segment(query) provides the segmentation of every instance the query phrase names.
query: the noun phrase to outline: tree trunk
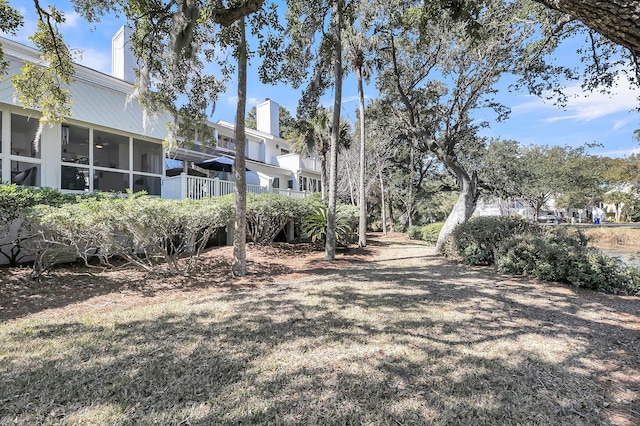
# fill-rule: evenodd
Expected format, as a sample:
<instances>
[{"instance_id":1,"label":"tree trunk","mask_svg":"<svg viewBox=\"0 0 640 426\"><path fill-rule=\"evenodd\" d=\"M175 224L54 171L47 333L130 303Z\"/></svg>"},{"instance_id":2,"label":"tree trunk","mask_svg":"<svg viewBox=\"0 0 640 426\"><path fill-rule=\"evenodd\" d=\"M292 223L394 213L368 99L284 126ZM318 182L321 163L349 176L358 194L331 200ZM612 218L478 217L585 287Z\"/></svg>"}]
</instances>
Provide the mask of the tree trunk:
<instances>
[{"instance_id":1,"label":"tree trunk","mask_svg":"<svg viewBox=\"0 0 640 426\"><path fill-rule=\"evenodd\" d=\"M245 129L246 97L247 75L247 58L245 24L244 17L238 21L240 37L238 41L238 99L235 124L236 153L234 162L235 190L235 208L236 206L234 233L234 242L232 272L234 276L245 276L247 271L246 266L246 177L245 150L246 140Z\"/></svg>"},{"instance_id":2,"label":"tree trunk","mask_svg":"<svg viewBox=\"0 0 640 426\"><path fill-rule=\"evenodd\" d=\"M380 168L379 171L380 190L381 194L381 212L382 226L382 230L384 235L387 235L387 226L386 222L387 220L386 216L386 212L384 192L384 186L383 181L382 168Z\"/></svg>"},{"instance_id":3,"label":"tree trunk","mask_svg":"<svg viewBox=\"0 0 640 426\"><path fill-rule=\"evenodd\" d=\"M389 218L389 231L393 233L395 230L394 210L393 207L393 197L390 192L387 198Z\"/></svg>"},{"instance_id":4,"label":"tree trunk","mask_svg":"<svg viewBox=\"0 0 640 426\"><path fill-rule=\"evenodd\" d=\"M361 66L357 66L355 70L357 80L359 104L360 133L359 172L359 214L358 241L360 247L366 247L367 213L365 191L365 113L362 71Z\"/></svg>"},{"instance_id":5,"label":"tree trunk","mask_svg":"<svg viewBox=\"0 0 640 426\"><path fill-rule=\"evenodd\" d=\"M449 169L454 169L460 186L460 191L458 199L451 212L447 218L439 235L436 245L436 252L442 251L444 244L455 228L460 224L464 223L470 218L474 211L476 206L479 193L477 182L477 176L474 171L471 177L460 166L454 165L448 165Z\"/></svg>"},{"instance_id":6,"label":"tree trunk","mask_svg":"<svg viewBox=\"0 0 640 426\"><path fill-rule=\"evenodd\" d=\"M567 14L583 23L590 28L598 32L612 41L630 49L635 55L640 57L640 26L637 19L640 15L640 2L636 1L622 0L535 0L540 3L559 11Z\"/></svg>"},{"instance_id":7,"label":"tree trunk","mask_svg":"<svg viewBox=\"0 0 640 426\"><path fill-rule=\"evenodd\" d=\"M353 176L352 176L350 164L345 167L347 182L349 190L349 196L351 203L352 207L357 205L355 198L355 193L356 191Z\"/></svg>"},{"instance_id":8,"label":"tree trunk","mask_svg":"<svg viewBox=\"0 0 640 426\"><path fill-rule=\"evenodd\" d=\"M321 198L322 202L325 202L327 198L327 186L328 188L327 179L327 165L326 152L321 153L321 164L320 162L321 170Z\"/></svg>"},{"instance_id":9,"label":"tree trunk","mask_svg":"<svg viewBox=\"0 0 640 426\"><path fill-rule=\"evenodd\" d=\"M330 154L329 187L326 242L325 249L325 260L335 260L336 248L336 224L337 160L338 145L340 130L340 120L342 96L342 43L341 39L342 25L342 0L334 0L332 7L332 21L333 39L334 43L333 47L334 87L334 102Z\"/></svg>"},{"instance_id":10,"label":"tree trunk","mask_svg":"<svg viewBox=\"0 0 640 426\"><path fill-rule=\"evenodd\" d=\"M410 150L410 162L409 166L410 176L407 192L406 209L407 207L407 226L411 227L413 223L412 221L414 198L414 189L413 184L415 176L415 149L413 143L411 143Z\"/></svg>"}]
</instances>

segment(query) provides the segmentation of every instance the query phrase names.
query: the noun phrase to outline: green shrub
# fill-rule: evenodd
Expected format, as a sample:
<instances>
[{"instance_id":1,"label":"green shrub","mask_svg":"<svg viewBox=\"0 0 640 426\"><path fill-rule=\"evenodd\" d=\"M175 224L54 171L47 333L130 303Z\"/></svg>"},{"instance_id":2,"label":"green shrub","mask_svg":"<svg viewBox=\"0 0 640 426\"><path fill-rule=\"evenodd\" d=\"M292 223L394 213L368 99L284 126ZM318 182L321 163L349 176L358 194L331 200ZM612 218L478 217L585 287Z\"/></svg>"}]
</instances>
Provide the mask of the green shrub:
<instances>
[{"instance_id":1,"label":"green shrub","mask_svg":"<svg viewBox=\"0 0 640 426\"><path fill-rule=\"evenodd\" d=\"M421 232L421 240L434 245L437 241L440 233L445 222L438 222L434 223L428 224L422 227Z\"/></svg>"},{"instance_id":2,"label":"green shrub","mask_svg":"<svg viewBox=\"0 0 640 426\"><path fill-rule=\"evenodd\" d=\"M495 252L495 264L498 271L524 275L533 275L543 280L554 281L566 281L578 259L583 258L587 252L586 241L577 234L571 235L563 230L548 230L542 233L530 233L513 236L502 242Z\"/></svg>"},{"instance_id":3,"label":"green shrub","mask_svg":"<svg viewBox=\"0 0 640 426\"><path fill-rule=\"evenodd\" d=\"M0 241L11 239L8 243L0 246L0 256L4 257L10 266L15 266L25 258L24 244L33 237L24 219L34 207L39 205L56 206L77 202L79 197L75 195L65 194L50 188L33 188L14 185L0 184Z\"/></svg>"},{"instance_id":4,"label":"green shrub","mask_svg":"<svg viewBox=\"0 0 640 426\"><path fill-rule=\"evenodd\" d=\"M247 226L247 235L250 240L258 244L268 244L272 243L276 236L283 230L287 223L295 218L300 212L299 206L300 202L296 199L282 195L272 194L255 194L249 193L247 196L247 208L246 212Z\"/></svg>"},{"instance_id":5,"label":"green shrub","mask_svg":"<svg viewBox=\"0 0 640 426\"><path fill-rule=\"evenodd\" d=\"M407 237L411 240L420 240L422 237L422 227L413 225L408 227L407 232Z\"/></svg>"},{"instance_id":6,"label":"green shrub","mask_svg":"<svg viewBox=\"0 0 640 426\"><path fill-rule=\"evenodd\" d=\"M149 197L143 194L129 194L128 197L105 195L82 201L75 205L64 205L59 207L39 206L30 220L31 225L40 237L31 240L32 250L36 255L33 275L38 276L51 265L52 254L62 247L74 247L77 256L88 262L90 258L97 257L103 265L109 266L113 257L125 259L130 263L149 271L155 270L160 263L166 265L171 272L187 272L196 262L199 254L215 231L229 222L234 214L233 199L229 197L219 197L198 201L188 200L177 201ZM180 257L192 255L188 262L179 263Z\"/></svg>"},{"instance_id":7,"label":"green shrub","mask_svg":"<svg viewBox=\"0 0 640 426\"><path fill-rule=\"evenodd\" d=\"M640 293L640 268L626 266L618 259L602 254L596 249L587 246L587 239L578 231L569 231L553 228L539 234L528 233L514 236L503 242L496 251L495 258L496 269L500 272L521 275L531 275L543 280L569 283L575 286L615 293L636 294Z\"/></svg>"},{"instance_id":8,"label":"green shrub","mask_svg":"<svg viewBox=\"0 0 640 426\"><path fill-rule=\"evenodd\" d=\"M428 224L421 227L417 226L410 226L407 230L407 235L409 239L414 240L421 240L432 244L436 243L441 230L444 224L443 222L437 222Z\"/></svg>"},{"instance_id":9,"label":"green shrub","mask_svg":"<svg viewBox=\"0 0 640 426\"><path fill-rule=\"evenodd\" d=\"M507 239L513 236L527 232L532 233L539 233L541 229L540 227L517 218L509 217L488 216L486 217L475 217L455 228L452 234L453 242L456 251L466 263L474 265L492 265L494 262L494 254L499 245Z\"/></svg>"},{"instance_id":10,"label":"green shrub","mask_svg":"<svg viewBox=\"0 0 640 426\"><path fill-rule=\"evenodd\" d=\"M357 226L359 216L359 212L358 208L354 206L341 204L336 207L336 240L338 244L347 245L353 240ZM312 241L326 241L327 215L327 208L321 205L310 212L305 223L305 233L310 237Z\"/></svg>"}]
</instances>

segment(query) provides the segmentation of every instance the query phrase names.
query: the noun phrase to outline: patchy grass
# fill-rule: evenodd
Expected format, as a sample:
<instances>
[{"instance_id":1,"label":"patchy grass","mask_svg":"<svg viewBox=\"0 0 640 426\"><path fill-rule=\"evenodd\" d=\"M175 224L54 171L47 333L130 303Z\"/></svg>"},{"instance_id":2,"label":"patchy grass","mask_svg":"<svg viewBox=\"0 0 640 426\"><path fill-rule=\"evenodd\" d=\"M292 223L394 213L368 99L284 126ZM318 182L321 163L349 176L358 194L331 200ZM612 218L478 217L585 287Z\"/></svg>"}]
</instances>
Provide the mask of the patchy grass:
<instances>
[{"instance_id":1,"label":"patchy grass","mask_svg":"<svg viewBox=\"0 0 640 426\"><path fill-rule=\"evenodd\" d=\"M639 298L605 295L589 291L497 276L484 268L472 268L444 261L423 244L388 238L377 245L366 258L356 262L340 261L337 266L300 260L286 271L296 273L294 280L281 276L263 285L207 288L201 276L191 292L185 282L162 297L147 294L147 302L119 303L102 304L98 311L57 308L9 318L0 327L0 425L62 424L111 425L143 424L206 425L264 424L465 425L523 424L558 425L603 424L634 425L640 417L640 307ZM133 299L146 296L142 288L140 294L126 293Z\"/></svg>"}]
</instances>

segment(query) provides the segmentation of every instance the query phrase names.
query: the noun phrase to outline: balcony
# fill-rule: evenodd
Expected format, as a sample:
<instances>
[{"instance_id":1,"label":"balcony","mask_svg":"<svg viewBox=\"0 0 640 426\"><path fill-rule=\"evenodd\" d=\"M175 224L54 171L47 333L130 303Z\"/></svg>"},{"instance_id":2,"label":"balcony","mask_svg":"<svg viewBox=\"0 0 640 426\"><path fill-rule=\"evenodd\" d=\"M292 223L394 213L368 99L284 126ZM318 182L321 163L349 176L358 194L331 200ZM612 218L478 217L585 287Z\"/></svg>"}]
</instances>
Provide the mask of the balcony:
<instances>
[{"instance_id":1,"label":"balcony","mask_svg":"<svg viewBox=\"0 0 640 426\"><path fill-rule=\"evenodd\" d=\"M281 167L294 172L294 173L300 170L305 170L317 172L321 172L320 159L310 158L311 157L303 158L298 154L293 153L291 154L281 155L275 157L275 164Z\"/></svg>"},{"instance_id":2,"label":"balcony","mask_svg":"<svg viewBox=\"0 0 640 426\"><path fill-rule=\"evenodd\" d=\"M162 198L178 200L188 198L199 200L214 196L223 196L234 192L235 188L235 183L218 179L190 176L183 173L177 176L165 178L162 183ZM289 189L284 189L272 188L247 184L247 192L262 194L265 193L274 193L295 198L303 198L312 194L306 191L297 191Z\"/></svg>"}]
</instances>

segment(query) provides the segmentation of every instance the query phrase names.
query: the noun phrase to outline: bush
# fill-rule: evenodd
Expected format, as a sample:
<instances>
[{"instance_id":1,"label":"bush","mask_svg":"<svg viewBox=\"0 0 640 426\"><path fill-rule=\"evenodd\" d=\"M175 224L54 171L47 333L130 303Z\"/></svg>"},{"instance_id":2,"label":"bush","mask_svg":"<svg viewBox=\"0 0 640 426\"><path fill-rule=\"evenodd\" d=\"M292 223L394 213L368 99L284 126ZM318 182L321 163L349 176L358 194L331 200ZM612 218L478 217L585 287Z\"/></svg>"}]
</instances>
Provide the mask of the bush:
<instances>
[{"instance_id":1,"label":"bush","mask_svg":"<svg viewBox=\"0 0 640 426\"><path fill-rule=\"evenodd\" d=\"M626 266L617 259L603 254L594 248L588 247L586 238L578 231L571 233L566 230L548 230L542 234L524 234L512 237L504 242L498 249L496 253L496 267L499 272L534 276L543 280L565 282L575 286L604 291L611 293L636 294L640 293L640 268Z\"/></svg>"},{"instance_id":2,"label":"bush","mask_svg":"<svg viewBox=\"0 0 640 426\"><path fill-rule=\"evenodd\" d=\"M438 223L433 223L426 225L422 227L421 236L422 240L431 244L435 244L437 241L442 228L445 222L436 222Z\"/></svg>"},{"instance_id":3,"label":"bush","mask_svg":"<svg viewBox=\"0 0 640 426\"><path fill-rule=\"evenodd\" d=\"M410 226L407 231L407 235L409 239L414 240L421 240L431 244L435 244L436 243L441 230L444 224L443 222L437 222L428 224L421 227L415 226Z\"/></svg>"},{"instance_id":4,"label":"bush","mask_svg":"<svg viewBox=\"0 0 640 426\"><path fill-rule=\"evenodd\" d=\"M300 199L296 199L282 195L270 194L255 194L249 193L247 196L247 210L246 214L247 222L247 235L250 240L258 244L271 244L275 238L284 228L288 222L293 220L298 217L303 217L308 213Z\"/></svg>"},{"instance_id":5,"label":"bush","mask_svg":"<svg viewBox=\"0 0 640 426\"><path fill-rule=\"evenodd\" d=\"M4 245L0 244L0 256L4 257L10 266L15 266L25 258L24 245L32 236L29 232L24 219L36 205L59 206L68 203L76 203L80 197L74 195L64 194L56 190L48 188L33 188L14 185L0 184L0 242L7 241Z\"/></svg>"},{"instance_id":6,"label":"bush","mask_svg":"<svg viewBox=\"0 0 640 426\"><path fill-rule=\"evenodd\" d=\"M340 204L336 206L336 243L343 245L347 245L354 240L359 218L359 210L356 206ZM310 212L305 223L305 231L312 241L326 241L327 215L327 206L319 206Z\"/></svg>"},{"instance_id":7,"label":"bush","mask_svg":"<svg viewBox=\"0 0 640 426\"><path fill-rule=\"evenodd\" d=\"M36 256L32 275L37 276L51 266L54 255L62 247L72 247L77 255L87 263L91 257L97 257L103 265L108 266L113 257L121 258L143 269L150 271L155 270L158 263L165 263L171 272L188 271L217 228L224 226L231 220L234 211L232 197L220 197L199 201L187 200L177 201L148 197L142 194L129 194L128 198L117 195L103 194L97 198L84 200L76 205L64 205L59 207L39 206L29 220L30 226L39 237L29 241ZM190 261L182 265L177 262L185 254L192 255Z\"/></svg>"},{"instance_id":8,"label":"bush","mask_svg":"<svg viewBox=\"0 0 640 426\"><path fill-rule=\"evenodd\" d=\"M455 228L452 234L453 242L456 251L462 258L464 262L473 265L490 265L494 264L494 253L502 242L515 235L522 234L526 232L535 234L541 232L541 227L513 217L509 217L487 216L488 217L475 217Z\"/></svg>"},{"instance_id":9,"label":"bush","mask_svg":"<svg viewBox=\"0 0 640 426\"><path fill-rule=\"evenodd\" d=\"M422 237L422 227L413 225L407 228L407 237L411 240L420 240Z\"/></svg>"}]
</instances>

